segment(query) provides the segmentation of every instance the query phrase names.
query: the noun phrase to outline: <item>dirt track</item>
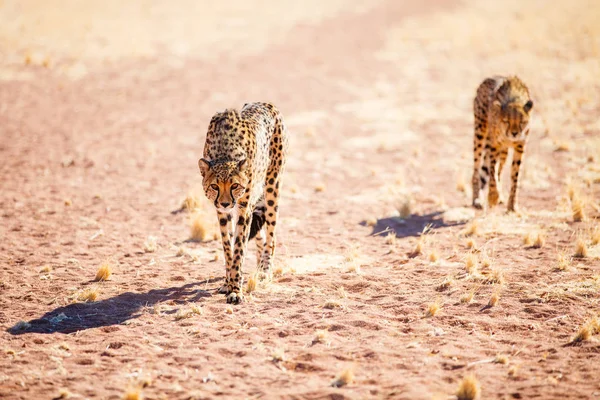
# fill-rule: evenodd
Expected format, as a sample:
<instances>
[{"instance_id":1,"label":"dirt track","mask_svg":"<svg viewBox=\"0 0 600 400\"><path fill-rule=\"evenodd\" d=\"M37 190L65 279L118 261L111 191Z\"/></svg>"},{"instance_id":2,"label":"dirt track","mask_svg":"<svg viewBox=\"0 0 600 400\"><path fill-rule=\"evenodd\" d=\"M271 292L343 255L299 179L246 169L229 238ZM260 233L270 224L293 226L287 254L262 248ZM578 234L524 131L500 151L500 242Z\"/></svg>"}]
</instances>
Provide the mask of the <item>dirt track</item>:
<instances>
[{"instance_id":1,"label":"dirt track","mask_svg":"<svg viewBox=\"0 0 600 400\"><path fill-rule=\"evenodd\" d=\"M600 313L600 245L593 246L594 229L598 229L600 182L600 7L595 1L537 1L479 2L374 0L354 11L341 1L229 2L203 7L201 2L151 3L94 2L0 1L0 351L0 399L50 399L66 388L74 398L119 399L127 389L139 388L145 399L232 398L373 398L450 399L464 375L474 374L482 385L482 399L600 398L600 343L596 338L574 345L567 345L587 319ZM188 194L201 198L197 166L208 121L214 112L250 101L272 101L282 110L293 136L278 227L278 277L254 291L243 306L229 307L216 291L224 271L220 242L189 242L191 213L171 214ZM469 187L472 159L472 96L482 78L499 73L516 73L529 85L534 98L534 121L520 190L520 215L506 215L502 206L486 214L470 209ZM574 222L568 187L584 202L585 221ZM337 373L348 368L354 370L355 380L341 389L329 386ZM107 282L92 282L101 262L113 264L113 274ZM542 232L546 239L541 249L524 244L524 236ZM572 258L578 237L589 247L587 258ZM98 293L95 303L73 302L87 288ZM464 274L471 253L478 259L480 274ZM212 210L206 206L195 214L213 226ZM442 307L434 317L425 317L427 305L436 302ZM245 268L250 275L255 265L253 246ZM497 306L486 308L493 293L501 295ZM570 265L559 271L558 255L563 254ZM488 362L498 355L508 355L507 364ZM409 205L410 217L399 218L403 203ZM475 221L479 229L469 238L464 233ZM470 304L460 301L468 293L475 293ZM320 341L314 340L317 330L328 331ZM421 240L424 253L411 254ZM485 281L502 275L502 283Z\"/></svg>"}]
</instances>

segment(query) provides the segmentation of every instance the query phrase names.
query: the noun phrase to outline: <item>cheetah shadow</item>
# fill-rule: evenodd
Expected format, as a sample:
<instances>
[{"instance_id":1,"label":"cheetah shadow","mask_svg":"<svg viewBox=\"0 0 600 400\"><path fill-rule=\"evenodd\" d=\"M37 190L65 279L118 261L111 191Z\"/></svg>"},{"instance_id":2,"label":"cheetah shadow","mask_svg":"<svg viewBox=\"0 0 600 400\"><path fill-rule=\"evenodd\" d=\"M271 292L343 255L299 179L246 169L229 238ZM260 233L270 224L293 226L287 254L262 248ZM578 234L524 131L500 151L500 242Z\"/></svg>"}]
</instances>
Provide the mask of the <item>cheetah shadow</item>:
<instances>
[{"instance_id":1,"label":"cheetah shadow","mask_svg":"<svg viewBox=\"0 0 600 400\"><path fill-rule=\"evenodd\" d=\"M383 236L394 233L396 237L400 238L421 236L424 230L432 231L450 227L464 225L466 221L450 222L445 222L443 218L444 211L436 211L434 212L422 215L413 214L405 218L397 217L391 217L378 219L372 229L371 236ZM366 226L370 225L366 221L362 221L359 225Z\"/></svg>"},{"instance_id":2,"label":"cheetah shadow","mask_svg":"<svg viewBox=\"0 0 600 400\"><path fill-rule=\"evenodd\" d=\"M167 301L173 301L178 304L198 301L202 298L211 297L211 293L205 290L195 289L196 286L205 285L206 281L187 284L182 286L151 290L144 293L136 293L126 292L110 298L95 302L85 303L76 303L54 309L48 312L39 318L29 321L25 324L20 323L8 329L8 333L15 335L30 333L37 333L46 334L61 333L65 334L94 328L118 325L142 315L143 309Z\"/></svg>"}]
</instances>

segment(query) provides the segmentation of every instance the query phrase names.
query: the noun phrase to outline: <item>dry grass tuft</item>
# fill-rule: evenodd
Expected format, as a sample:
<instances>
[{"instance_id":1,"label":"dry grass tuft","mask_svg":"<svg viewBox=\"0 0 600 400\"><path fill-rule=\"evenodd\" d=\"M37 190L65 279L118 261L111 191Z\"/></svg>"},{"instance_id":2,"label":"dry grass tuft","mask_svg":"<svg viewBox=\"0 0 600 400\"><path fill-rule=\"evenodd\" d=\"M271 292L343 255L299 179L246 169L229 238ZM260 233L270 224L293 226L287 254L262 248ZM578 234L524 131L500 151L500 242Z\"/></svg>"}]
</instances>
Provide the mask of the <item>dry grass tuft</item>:
<instances>
[{"instance_id":1,"label":"dry grass tuft","mask_svg":"<svg viewBox=\"0 0 600 400\"><path fill-rule=\"evenodd\" d=\"M460 302L464 304L468 304L472 303L475 294L475 290L471 290L463 295L460 299Z\"/></svg>"},{"instance_id":2,"label":"dry grass tuft","mask_svg":"<svg viewBox=\"0 0 600 400\"><path fill-rule=\"evenodd\" d=\"M456 187L457 191L467 194L467 187L465 179L465 177L463 174L459 174L457 178Z\"/></svg>"},{"instance_id":3,"label":"dry grass tuft","mask_svg":"<svg viewBox=\"0 0 600 400\"><path fill-rule=\"evenodd\" d=\"M108 261L104 261L100 266L95 277L94 281L106 281L112 274L112 267L110 262Z\"/></svg>"},{"instance_id":4,"label":"dry grass tuft","mask_svg":"<svg viewBox=\"0 0 600 400\"><path fill-rule=\"evenodd\" d=\"M68 389L64 388L61 388L59 391L57 396L52 399L67 399L71 398L72 394L71 393Z\"/></svg>"},{"instance_id":5,"label":"dry grass tuft","mask_svg":"<svg viewBox=\"0 0 600 400\"><path fill-rule=\"evenodd\" d=\"M524 235L523 240L523 245L527 247L529 247L533 245L534 241L534 235L532 232L528 232Z\"/></svg>"},{"instance_id":6,"label":"dry grass tuft","mask_svg":"<svg viewBox=\"0 0 600 400\"><path fill-rule=\"evenodd\" d=\"M477 274L478 270L478 259L476 254L472 253L470 253L469 255L468 253L465 263L465 270L469 275L473 275Z\"/></svg>"},{"instance_id":7,"label":"dry grass tuft","mask_svg":"<svg viewBox=\"0 0 600 400\"><path fill-rule=\"evenodd\" d=\"M435 249L430 252L428 257L430 261L434 263L438 261L439 259L439 255L437 251Z\"/></svg>"},{"instance_id":8,"label":"dry grass tuft","mask_svg":"<svg viewBox=\"0 0 600 400\"><path fill-rule=\"evenodd\" d=\"M386 245L395 246L397 242L397 236L393 233L391 233L385 236L385 243Z\"/></svg>"},{"instance_id":9,"label":"dry grass tuft","mask_svg":"<svg viewBox=\"0 0 600 400\"><path fill-rule=\"evenodd\" d=\"M444 291L450 288L455 283L454 279L450 277L446 277L436 288L437 291Z\"/></svg>"},{"instance_id":10,"label":"dry grass tuft","mask_svg":"<svg viewBox=\"0 0 600 400\"><path fill-rule=\"evenodd\" d=\"M157 238L153 236L148 236L148 237L144 243L143 247L145 252L148 253L152 253L156 251L158 247Z\"/></svg>"},{"instance_id":11,"label":"dry grass tuft","mask_svg":"<svg viewBox=\"0 0 600 400\"><path fill-rule=\"evenodd\" d=\"M567 256L564 252L562 252L558 254L557 261L556 270L563 271L567 271L570 267L571 261L571 257Z\"/></svg>"},{"instance_id":12,"label":"dry grass tuft","mask_svg":"<svg viewBox=\"0 0 600 400\"><path fill-rule=\"evenodd\" d=\"M488 302L488 307L494 307L497 305L500 298L500 290L498 289L493 292Z\"/></svg>"},{"instance_id":13,"label":"dry grass tuft","mask_svg":"<svg viewBox=\"0 0 600 400\"><path fill-rule=\"evenodd\" d=\"M511 365L513 366L509 367L508 374L509 377L513 379L517 377L518 373L518 371L519 367L516 365Z\"/></svg>"},{"instance_id":14,"label":"dry grass tuft","mask_svg":"<svg viewBox=\"0 0 600 400\"><path fill-rule=\"evenodd\" d=\"M456 393L457 400L474 400L479 398L481 390L480 385L478 381L474 375L469 375L464 377L460 384L458 389Z\"/></svg>"},{"instance_id":15,"label":"dry grass tuft","mask_svg":"<svg viewBox=\"0 0 600 400\"><path fill-rule=\"evenodd\" d=\"M555 140L555 151L558 152L569 152L571 149L571 143L567 141L561 141Z\"/></svg>"},{"instance_id":16,"label":"dry grass tuft","mask_svg":"<svg viewBox=\"0 0 600 400\"><path fill-rule=\"evenodd\" d=\"M571 204L572 217L574 222L580 222L586 220L586 203L585 199L581 195L580 191L572 186L568 186L568 193Z\"/></svg>"},{"instance_id":17,"label":"dry grass tuft","mask_svg":"<svg viewBox=\"0 0 600 400\"><path fill-rule=\"evenodd\" d=\"M315 186L314 191L318 193L320 192L324 192L326 188L326 187L324 183L322 183Z\"/></svg>"},{"instance_id":18,"label":"dry grass tuft","mask_svg":"<svg viewBox=\"0 0 600 400\"><path fill-rule=\"evenodd\" d=\"M317 330L315 333L313 340L313 343L324 343L328 337L328 331L326 330Z\"/></svg>"},{"instance_id":19,"label":"dry grass tuft","mask_svg":"<svg viewBox=\"0 0 600 400\"><path fill-rule=\"evenodd\" d=\"M491 269L489 273L485 274L482 279L484 283L489 284L498 284L502 285L505 281L504 274L503 270L496 268L492 269Z\"/></svg>"},{"instance_id":20,"label":"dry grass tuft","mask_svg":"<svg viewBox=\"0 0 600 400\"><path fill-rule=\"evenodd\" d=\"M545 233L540 231L536 233L536 236L532 246L534 248L541 248L545 245L546 239L546 235Z\"/></svg>"},{"instance_id":21,"label":"dry grass tuft","mask_svg":"<svg viewBox=\"0 0 600 400\"><path fill-rule=\"evenodd\" d=\"M333 381L332 380L331 386L336 387L340 387L345 386L352 383L353 382L355 377L353 368L349 367L344 369L339 373L338 373Z\"/></svg>"},{"instance_id":22,"label":"dry grass tuft","mask_svg":"<svg viewBox=\"0 0 600 400\"><path fill-rule=\"evenodd\" d=\"M373 217L369 217L371 218L367 218L365 221L366 226L373 227L377 225L377 218Z\"/></svg>"},{"instance_id":23,"label":"dry grass tuft","mask_svg":"<svg viewBox=\"0 0 600 400\"><path fill-rule=\"evenodd\" d=\"M479 220L473 220L461 233L462 236L466 236L468 237L473 236L477 236L479 233L480 228L479 224Z\"/></svg>"},{"instance_id":24,"label":"dry grass tuft","mask_svg":"<svg viewBox=\"0 0 600 400\"><path fill-rule=\"evenodd\" d=\"M123 400L142 400L143 396L140 388L128 388L123 397Z\"/></svg>"},{"instance_id":25,"label":"dry grass tuft","mask_svg":"<svg viewBox=\"0 0 600 400\"><path fill-rule=\"evenodd\" d=\"M412 202L410 197L409 196L405 196L404 198L399 201L396 207L397 210L400 218L405 219L411 216L412 214Z\"/></svg>"},{"instance_id":26,"label":"dry grass tuft","mask_svg":"<svg viewBox=\"0 0 600 400\"><path fill-rule=\"evenodd\" d=\"M577 333L573 338L570 343L573 344L591 340L593 335L600 333L600 321L597 317L593 317L588 320L582 325Z\"/></svg>"},{"instance_id":27,"label":"dry grass tuft","mask_svg":"<svg viewBox=\"0 0 600 400\"><path fill-rule=\"evenodd\" d=\"M466 242L466 247L469 249L475 249L476 247L476 243L474 239L473 238L469 238Z\"/></svg>"},{"instance_id":28,"label":"dry grass tuft","mask_svg":"<svg viewBox=\"0 0 600 400\"><path fill-rule=\"evenodd\" d=\"M225 310L226 313L229 314L233 314L233 307L230 305L228 305Z\"/></svg>"},{"instance_id":29,"label":"dry grass tuft","mask_svg":"<svg viewBox=\"0 0 600 400\"><path fill-rule=\"evenodd\" d=\"M333 299L326 301L324 305L323 304L323 308L328 309L334 309L343 308L343 305L339 300Z\"/></svg>"},{"instance_id":30,"label":"dry grass tuft","mask_svg":"<svg viewBox=\"0 0 600 400\"><path fill-rule=\"evenodd\" d=\"M497 364L501 364L505 365L508 364L509 358L507 355L501 354L497 354L493 362Z\"/></svg>"},{"instance_id":31,"label":"dry grass tuft","mask_svg":"<svg viewBox=\"0 0 600 400\"><path fill-rule=\"evenodd\" d=\"M257 286L257 278L256 274L253 274L249 276L246 287L246 293L251 293L255 291Z\"/></svg>"},{"instance_id":32,"label":"dry grass tuft","mask_svg":"<svg viewBox=\"0 0 600 400\"><path fill-rule=\"evenodd\" d=\"M578 237L576 244L576 249L574 255L574 257L579 258L586 258L588 255L588 248L586 242L582 237Z\"/></svg>"},{"instance_id":33,"label":"dry grass tuft","mask_svg":"<svg viewBox=\"0 0 600 400\"><path fill-rule=\"evenodd\" d=\"M201 242L209 240L213 236L211 233L212 230L210 224L207 223L206 218L203 214L199 212L194 212L191 217L191 226L190 239L195 241L199 241Z\"/></svg>"},{"instance_id":34,"label":"dry grass tuft","mask_svg":"<svg viewBox=\"0 0 600 400\"><path fill-rule=\"evenodd\" d=\"M79 292L75 293L73 300L75 302L93 302L97 300L99 293L99 292L98 288L92 287L85 289L79 291Z\"/></svg>"},{"instance_id":35,"label":"dry grass tuft","mask_svg":"<svg viewBox=\"0 0 600 400\"><path fill-rule=\"evenodd\" d=\"M275 362L285 361L285 350L282 348L277 348L272 352L271 356L271 360Z\"/></svg>"},{"instance_id":36,"label":"dry grass tuft","mask_svg":"<svg viewBox=\"0 0 600 400\"><path fill-rule=\"evenodd\" d=\"M185 199L181 202L180 210L185 211L193 211L199 208L201 208L201 203L200 199L192 194L188 194Z\"/></svg>"},{"instance_id":37,"label":"dry grass tuft","mask_svg":"<svg viewBox=\"0 0 600 400\"><path fill-rule=\"evenodd\" d=\"M40 274L48 274L52 272L52 267L48 265L44 265L46 266L41 267L39 271Z\"/></svg>"},{"instance_id":38,"label":"dry grass tuft","mask_svg":"<svg viewBox=\"0 0 600 400\"><path fill-rule=\"evenodd\" d=\"M436 315L438 313L442 306L441 302L439 300L435 300L437 301L428 304L426 308L425 317L432 317Z\"/></svg>"},{"instance_id":39,"label":"dry grass tuft","mask_svg":"<svg viewBox=\"0 0 600 400\"><path fill-rule=\"evenodd\" d=\"M348 295L344 287L343 286L339 286L336 290L339 297L342 298L347 298L348 296Z\"/></svg>"}]
</instances>

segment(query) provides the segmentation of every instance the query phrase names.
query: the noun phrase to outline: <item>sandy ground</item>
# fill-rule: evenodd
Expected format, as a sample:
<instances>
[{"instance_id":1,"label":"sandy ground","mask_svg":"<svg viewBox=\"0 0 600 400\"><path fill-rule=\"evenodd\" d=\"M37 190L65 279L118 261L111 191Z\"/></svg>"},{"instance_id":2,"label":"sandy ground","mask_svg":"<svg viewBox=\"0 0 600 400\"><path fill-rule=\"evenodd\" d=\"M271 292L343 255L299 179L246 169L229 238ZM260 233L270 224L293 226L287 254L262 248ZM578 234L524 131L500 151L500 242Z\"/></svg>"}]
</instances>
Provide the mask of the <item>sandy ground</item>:
<instances>
[{"instance_id":1,"label":"sandy ground","mask_svg":"<svg viewBox=\"0 0 600 400\"><path fill-rule=\"evenodd\" d=\"M600 7L597 1L430 1L372 0L355 9L351 1L227 1L129 2L0 1L0 399L120 398L129 390L149 399L253 398L339 399L350 398L451 399L463 377L473 374L481 385L481 399L600 399L599 334L592 326L589 339L571 344L579 329L600 312L599 212L600 178ZM187 196L202 198L196 164L211 114L250 101L272 101L281 109L291 130L291 149L283 192L276 277L260 284L243 305L230 307L216 291L225 270L219 241L189 242L191 220L210 232L214 227L212 210L203 203L197 211L172 214ZM517 74L529 85L535 102L531 138L524 165L519 215L506 215L502 207L486 213L469 208L472 155L472 96L482 78L497 74ZM355 377L341 389L330 386L338 373L350 369ZM106 282L93 282L102 263L112 265L112 275ZM587 257L574 257L578 241L587 248ZM255 271L253 252L246 262L247 277ZM573 221L579 203L585 215L582 221ZM85 294L97 295L95 301L84 302ZM429 305L440 309L427 317Z\"/></svg>"}]
</instances>

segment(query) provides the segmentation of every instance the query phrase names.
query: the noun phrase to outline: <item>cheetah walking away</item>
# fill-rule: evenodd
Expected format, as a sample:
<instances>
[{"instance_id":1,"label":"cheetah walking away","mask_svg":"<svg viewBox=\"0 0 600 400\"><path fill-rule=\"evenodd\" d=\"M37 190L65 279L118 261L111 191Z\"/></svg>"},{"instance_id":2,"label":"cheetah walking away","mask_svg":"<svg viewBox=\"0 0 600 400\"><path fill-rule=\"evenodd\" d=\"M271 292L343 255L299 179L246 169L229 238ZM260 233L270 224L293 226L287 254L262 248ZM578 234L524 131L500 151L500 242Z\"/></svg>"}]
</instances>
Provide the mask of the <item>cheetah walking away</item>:
<instances>
[{"instance_id":1,"label":"cheetah walking away","mask_svg":"<svg viewBox=\"0 0 600 400\"><path fill-rule=\"evenodd\" d=\"M487 189L487 201L488 207L493 207L501 201L499 180L506 160L509 148L513 148L513 157L511 173L512 186L508 200L508 211L516 211L519 171L529 132L530 112L533 106L527 86L517 77L496 77L485 79L478 88L474 103L474 121L475 125L474 148L474 169L472 181L473 189L473 207L482 208L484 204L480 196L481 191L485 194Z\"/></svg>"},{"instance_id":2,"label":"cheetah walking away","mask_svg":"<svg viewBox=\"0 0 600 400\"><path fill-rule=\"evenodd\" d=\"M220 292L227 295L227 303L237 304L243 301L242 288L243 281L242 270L248 240L255 237L257 244L259 270L267 274L271 272L275 245L275 231L278 213L281 176L285 163L288 144L287 132L280 113L273 104L263 103L245 104L241 111L229 109L214 115L209 124L203 156L198 163L203 179L203 185L206 195L215 205L220 226L226 265L225 283Z\"/></svg>"}]
</instances>

